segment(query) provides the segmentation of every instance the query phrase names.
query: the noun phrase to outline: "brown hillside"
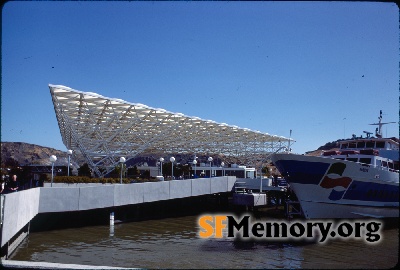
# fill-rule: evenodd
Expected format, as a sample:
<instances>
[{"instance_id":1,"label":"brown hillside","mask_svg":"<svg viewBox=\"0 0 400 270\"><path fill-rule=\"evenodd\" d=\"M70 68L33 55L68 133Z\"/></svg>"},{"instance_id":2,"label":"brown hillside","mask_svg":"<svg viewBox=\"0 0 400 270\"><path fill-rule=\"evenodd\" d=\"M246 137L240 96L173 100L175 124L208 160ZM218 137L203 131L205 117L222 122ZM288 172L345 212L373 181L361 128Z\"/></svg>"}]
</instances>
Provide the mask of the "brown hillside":
<instances>
[{"instance_id":1,"label":"brown hillside","mask_svg":"<svg viewBox=\"0 0 400 270\"><path fill-rule=\"evenodd\" d=\"M68 161L68 157L67 153L62 151L47 147L40 146L38 145L20 142L1 142L1 164L3 165L11 159L16 161L20 165L22 166L34 164L51 165L49 158L52 155L56 155L58 165L67 165ZM74 165L74 159L74 155L72 158L72 162Z\"/></svg>"}]
</instances>

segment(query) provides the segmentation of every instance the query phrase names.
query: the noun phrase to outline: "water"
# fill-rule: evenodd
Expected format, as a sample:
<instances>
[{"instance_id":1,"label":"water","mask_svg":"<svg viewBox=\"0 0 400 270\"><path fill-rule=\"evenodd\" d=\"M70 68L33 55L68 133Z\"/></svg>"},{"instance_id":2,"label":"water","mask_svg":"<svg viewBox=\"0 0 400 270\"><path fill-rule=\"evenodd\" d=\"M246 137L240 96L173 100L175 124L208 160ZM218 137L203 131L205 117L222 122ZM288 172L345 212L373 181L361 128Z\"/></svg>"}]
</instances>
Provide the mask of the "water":
<instances>
[{"instance_id":1,"label":"water","mask_svg":"<svg viewBox=\"0 0 400 270\"><path fill-rule=\"evenodd\" d=\"M390 268L396 265L398 259L399 243L398 228L383 230L383 240L373 246L362 240L347 240L343 241L335 240L322 245L314 243L308 244L253 242L240 242L229 239L218 240L214 239L200 239L198 235L197 216L187 216L185 217L160 219L118 224L114 226L114 232L110 232L110 226L96 226L31 233L21 246L16 250L11 259L16 260L33 261L126 267L153 268L288 268Z\"/></svg>"}]
</instances>

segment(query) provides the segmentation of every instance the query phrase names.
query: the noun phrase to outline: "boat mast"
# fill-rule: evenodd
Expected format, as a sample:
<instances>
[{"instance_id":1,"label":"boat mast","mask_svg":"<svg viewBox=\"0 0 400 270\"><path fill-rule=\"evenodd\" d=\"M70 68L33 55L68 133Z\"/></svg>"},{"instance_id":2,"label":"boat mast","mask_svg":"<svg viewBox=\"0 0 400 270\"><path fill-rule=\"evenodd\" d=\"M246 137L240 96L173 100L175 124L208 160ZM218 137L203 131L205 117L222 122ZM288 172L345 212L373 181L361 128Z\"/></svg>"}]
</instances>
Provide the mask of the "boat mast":
<instances>
[{"instance_id":1,"label":"boat mast","mask_svg":"<svg viewBox=\"0 0 400 270\"><path fill-rule=\"evenodd\" d=\"M379 121L378 123L369 124L372 125L378 125L378 127L376 129L375 134L377 138L382 138L382 133L381 129L383 125L393 123L397 123L395 122L388 122L384 123L380 122L382 121L382 110L380 110L380 116L378 117Z\"/></svg>"}]
</instances>

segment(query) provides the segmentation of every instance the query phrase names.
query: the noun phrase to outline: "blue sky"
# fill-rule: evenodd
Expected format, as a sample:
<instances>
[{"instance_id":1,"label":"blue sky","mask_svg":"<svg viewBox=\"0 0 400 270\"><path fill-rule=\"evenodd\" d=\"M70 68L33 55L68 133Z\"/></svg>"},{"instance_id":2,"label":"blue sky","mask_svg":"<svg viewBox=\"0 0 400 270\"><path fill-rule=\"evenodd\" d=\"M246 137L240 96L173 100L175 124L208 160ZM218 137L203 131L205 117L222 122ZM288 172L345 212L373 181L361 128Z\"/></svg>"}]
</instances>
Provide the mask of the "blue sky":
<instances>
[{"instance_id":1,"label":"blue sky","mask_svg":"<svg viewBox=\"0 0 400 270\"><path fill-rule=\"evenodd\" d=\"M101 95L159 108L276 135L289 137L290 129L296 142L291 149L298 154L313 150L324 144L354 134L361 135L364 130L373 132L376 128L367 124L378 122L379 110L383 110L383 121L399 121L399 8L393 3L355 2L94 2L35 2L7 2L2 9L1 141L24 142L65 150L56 119L48 84L61 84L81 91L95 92ZM384 136L399 136L398 123L383 127Z\"/></svg>"}]
</instances>

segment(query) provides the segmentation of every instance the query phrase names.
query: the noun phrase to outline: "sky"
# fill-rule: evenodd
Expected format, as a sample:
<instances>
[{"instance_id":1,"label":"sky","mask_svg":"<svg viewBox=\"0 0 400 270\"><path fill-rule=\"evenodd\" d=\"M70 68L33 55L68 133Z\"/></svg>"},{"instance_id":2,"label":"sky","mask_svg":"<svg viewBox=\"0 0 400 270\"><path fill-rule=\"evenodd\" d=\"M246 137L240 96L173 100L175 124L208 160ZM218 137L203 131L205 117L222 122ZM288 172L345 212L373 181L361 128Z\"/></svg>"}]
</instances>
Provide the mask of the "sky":
<instances>
[{"instance_id":1,"label":"sky","mask_svg":"<svg viewBox=\"0 0 400 270\"><path fill-rule=\"evenodd\" d=\"M25 2L11 1L2 6L1 73L1 142L26 142L65 151L50 94L48 84L64 85L80 91L97 93L106 97L115 98L237 126L289 138L292 129L293 152L301 154L338 139L349 138L353 134L366 136L363 131L374 132L376 126L368 125L378 122L379 110L383 110L383 122L396 121L383 127L383 136L399 136L399 7L393 3L355 2L163 2L94 2L42 1Z\"/></svg>"}]
</instances>

